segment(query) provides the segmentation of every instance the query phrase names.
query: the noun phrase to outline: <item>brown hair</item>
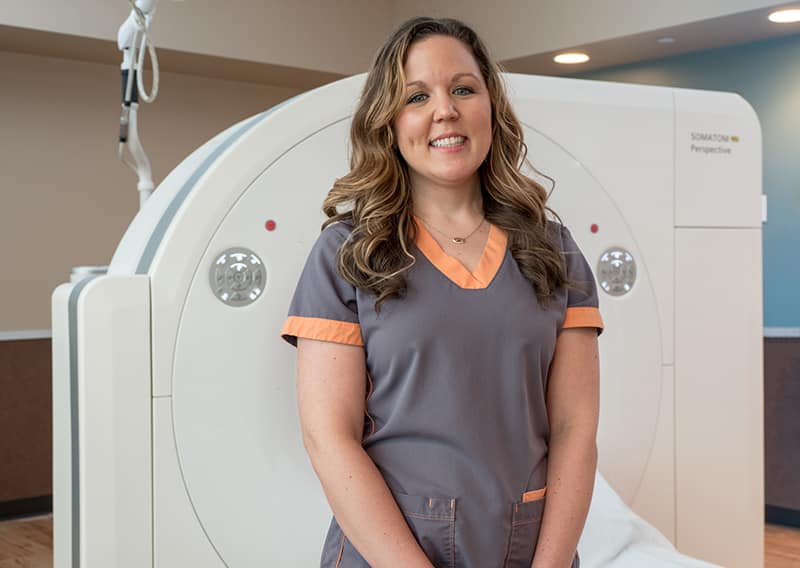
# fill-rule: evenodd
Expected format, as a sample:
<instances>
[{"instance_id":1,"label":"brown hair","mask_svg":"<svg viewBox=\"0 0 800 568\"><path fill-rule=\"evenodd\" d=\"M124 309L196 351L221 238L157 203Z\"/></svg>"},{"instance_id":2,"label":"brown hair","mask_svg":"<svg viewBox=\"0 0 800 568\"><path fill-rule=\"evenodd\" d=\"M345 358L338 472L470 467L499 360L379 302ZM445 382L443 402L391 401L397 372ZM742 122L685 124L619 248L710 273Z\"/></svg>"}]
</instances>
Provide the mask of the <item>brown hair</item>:
<instances>
[{"instance_id":1,"label":"brown hair","mask_svg":"<svg viewBox=\"0 0 800 568\"><path fill-rule=\"evenodd\" d=\"M470 49L487 86L492 108L492 139L488 155L478 170L486 220L507 231L510 250L522 273L531 283L540 302L544 303L558 287L567 283L563 260L548 234L546 210L559 217L545 205L548 195L544 187L521 171L522 165L529 164L521 126L511 107L502 82L500 67L492 61L484 44L473 30L458 20L420 17L407 21L394 32L378 52L372 64L351 124L350 134L352 150L349 173L337 180L323 203L323 210L328 217L322 228L342 220L354 227L339 252L338 268L342 276L353 285L373 292L377 297L375 308L391 297L402 295L406 288L405 272L416 262L409 249L417 231L412 215L412 198L407 166L397 147L392 126L405 101L404 63L411 44L432 36L447 36L457 39Z\"/></svg>"}]
</instances>

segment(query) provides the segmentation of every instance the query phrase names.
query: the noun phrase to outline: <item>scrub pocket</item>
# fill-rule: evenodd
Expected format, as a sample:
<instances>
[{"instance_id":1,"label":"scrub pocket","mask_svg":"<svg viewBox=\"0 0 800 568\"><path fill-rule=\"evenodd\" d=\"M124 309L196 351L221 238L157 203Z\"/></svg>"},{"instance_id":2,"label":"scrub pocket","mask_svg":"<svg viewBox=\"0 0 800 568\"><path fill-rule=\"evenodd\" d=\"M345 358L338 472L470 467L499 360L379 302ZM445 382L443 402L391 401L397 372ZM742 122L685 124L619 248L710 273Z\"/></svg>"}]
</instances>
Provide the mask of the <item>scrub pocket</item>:
<instances>
[{"instance_id":1,"label":"scrub pocket","mask_svg":"<svg viewBox=\"0 0 800 568\"><path fill-rule=\"evenodd\" d=\"M455 515L456 499L422 497L395 493L394 497L408 524L413 534L428 558L436 568L455 568Z\"/></svg>"},{"instance_id":2,"label":"scrub pocket","mask_svg":"<svg viewBox=\"0 0 800 568\"><path fill-rule=\"evenodd\" d=\"M347 539L334 517L331 522L321 555L320 568L370 568L368 564Z\"/></svg>"},{"instance_id":3,"label":"scrub pocket","mask_svg":"<svg viewBox=\"0 0 800 568\"><path fill-rule=\"evenodd\" d=\"M539 490L529 491L522 495L522 500L512 504L511 525L511 530L508 543L506 557L503 564L503 568L530 568L538 539L545 502L545 488Z\"/></svg>"},{"instance_id":4,"label":"scrub pocket","mask_svg":"<svg viewBox=\"0 0 800 568\"><path fill-rule=\"evenodd\" d=\"M394 497L414 536L427 556L436 568L455 568L455 499L432 498L395 493ZM320 568L371 568L366 561L348 540L334 518L331 523L323 548Z\"/></svg>"}]
</instances>

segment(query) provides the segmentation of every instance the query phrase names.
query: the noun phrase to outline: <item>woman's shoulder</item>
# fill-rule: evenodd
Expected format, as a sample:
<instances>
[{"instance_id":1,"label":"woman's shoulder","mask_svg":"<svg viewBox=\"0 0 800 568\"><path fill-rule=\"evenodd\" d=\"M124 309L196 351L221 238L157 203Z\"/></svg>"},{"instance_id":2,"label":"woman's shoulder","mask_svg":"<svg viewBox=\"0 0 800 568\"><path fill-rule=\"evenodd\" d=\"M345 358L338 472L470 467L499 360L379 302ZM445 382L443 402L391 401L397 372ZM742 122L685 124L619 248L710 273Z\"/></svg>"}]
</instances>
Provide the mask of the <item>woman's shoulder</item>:
<instances>
[{"instance_id":1,"label":"woman's shoulder","mask_svg":"<svg viewBox=\"0 0 800 568\"><path fill-rule=\"evenodd\" d=\"M565 232L568 232L567 227L558 221L550 219L547 219L546 233L551 242L560 248L563 243Z\"/></svg>"},{"instance_id":2,"label":"woman's shoulder","mask_svg":"<svg viewBox=\"0 0 800 568\"><path fill-rule=\"evenodd\" d=\"M547 229L548 237L558 251L563 254L571 254L580 250L569 228L560 222L548 219L547 224Z\"/></svg>"},{"instance_id":3,"label":"woman's shoulder","mask_svg":"<svg viewBox=\"0 0 800 568\"><path fill-rule=\"evenodd\" d=\"M328 243L334 243L340 245L349 237L353 230L353 225L351 221L347 220L339 220L341 221L336 221L324 227L319 235L318 240Z\"/></svg>"}]
</instances>

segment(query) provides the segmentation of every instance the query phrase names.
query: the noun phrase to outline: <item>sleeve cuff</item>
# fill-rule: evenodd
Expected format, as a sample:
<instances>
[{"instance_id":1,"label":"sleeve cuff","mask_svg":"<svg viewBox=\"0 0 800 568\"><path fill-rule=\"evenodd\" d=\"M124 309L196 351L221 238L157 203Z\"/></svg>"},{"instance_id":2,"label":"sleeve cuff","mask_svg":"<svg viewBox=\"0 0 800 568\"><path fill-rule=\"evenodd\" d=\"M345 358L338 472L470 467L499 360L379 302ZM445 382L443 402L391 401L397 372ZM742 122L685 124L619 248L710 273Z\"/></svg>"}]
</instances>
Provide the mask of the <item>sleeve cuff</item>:
<instances>
[{"instance_id":1,"label":"sleeve cuff","mask_svg":"<svg viewBox=\"0 0 800 568\"><path fill-rule=\"evenodd\" d=\"M359 346L363 346L360 327L358 323L345 322L336 320L295 316L289 316L286 321L281 331L281 337L292 345L297 346L297 337Z\"/></svg>"},{"instance_id":2,"label":"sleeve cuff","mask_svg":"<svg viewBox=\"0 0 800 568\"><path fill-rule=\"evenodd\" d=\"M562 329L581 327L594 327L598 329L598 334L605 328L598 308L594 307L567 307Z\"/></svg>"}]
</instances>

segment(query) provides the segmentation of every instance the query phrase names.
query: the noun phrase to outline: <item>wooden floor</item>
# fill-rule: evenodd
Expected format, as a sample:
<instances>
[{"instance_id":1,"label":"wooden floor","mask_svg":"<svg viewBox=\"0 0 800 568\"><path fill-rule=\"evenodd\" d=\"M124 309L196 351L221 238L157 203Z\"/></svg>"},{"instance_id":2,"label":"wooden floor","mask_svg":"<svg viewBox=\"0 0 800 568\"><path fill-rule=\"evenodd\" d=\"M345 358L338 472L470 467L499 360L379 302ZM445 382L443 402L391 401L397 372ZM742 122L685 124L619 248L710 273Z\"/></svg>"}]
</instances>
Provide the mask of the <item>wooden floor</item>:
<instances>
[{"instance_id":1,"label":"wooden floor","mask_svg":"<svg viewBox=\"0 0 800 568\"><path fill-rule=\"evenodd\" d=\"M0 568L52 568L52 515L17 520L0 522Z\"/></svg>"},{"instance_id":2,"label":"wooden floor","mask_svg":"<svg viewBox=\"0 0 800 568\"><path fill-rule=\"evenodd\" d=\"M52 515L19 520L0 522L0 568L52 568ZM765 531L765 568L800 568L800 530L774 525L767 525Z\"/></svg>"},{"instance_id":3,"label":"wooden floor","mask_svg":"<svg viewBox=\"0 0 800 568\"><path fill-rule=\"evenodd\" d=\"M800 567L800 529L791 528L775 525L766 525L765 530L765 568L796 568Z\"/></svg>"}]
</instances>

